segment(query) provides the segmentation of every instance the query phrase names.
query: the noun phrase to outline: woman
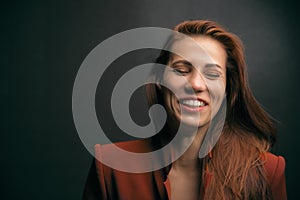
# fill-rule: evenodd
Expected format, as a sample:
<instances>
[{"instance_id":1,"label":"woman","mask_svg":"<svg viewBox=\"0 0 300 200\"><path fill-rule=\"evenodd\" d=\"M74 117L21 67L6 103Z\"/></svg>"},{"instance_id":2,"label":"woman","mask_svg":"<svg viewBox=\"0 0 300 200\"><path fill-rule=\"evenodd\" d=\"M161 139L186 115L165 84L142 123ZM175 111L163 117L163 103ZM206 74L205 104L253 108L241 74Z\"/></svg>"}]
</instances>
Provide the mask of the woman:
<instances>
[{"instance_id":1,"label":"woman","mask_svg":"<svg viewBox=\"0 0 300 200\"><path fill-rule=\"evenodd\" d=\"M154 79L157 84L148 84L146 87L148 99L150 106L158 103L164 106L167 112L167 122L160 134L149 139L118 143L117 145L126 150L136 152L147 152L152 151L165 145L173 138L179 127L183 124L183 134L190 132L195 134L185 135L182 143L175 147L175 150L185 144L185 139L188 138L188 146L183 153L168 166L152 172L138 173L131 173L115 170L103 164L97 158L92 166L82 199L223 199L286 199L284 168L285 164L284 158L267 152L275 141L275 129L271 119L254 98L248 86L244 54L242 44L236 35L228 32L218 24L210 21L195 20L184 22L176 26L173 30L191 37L203 50L203 54L196 51L188 44L184 43L175 36L168 41L167 45L171 45L171 51L162 51L156 62L168 66L151 72L150 78ZM209 142L205 141L213 119L219 119L218 114L225 104L226 115L222 125L222 133ZM105 155L110 149L95 145L96 158ZM202 148L209 154L199 157ZM226 96L225 100L221 97Z\"/></svg>"}]
</instances>

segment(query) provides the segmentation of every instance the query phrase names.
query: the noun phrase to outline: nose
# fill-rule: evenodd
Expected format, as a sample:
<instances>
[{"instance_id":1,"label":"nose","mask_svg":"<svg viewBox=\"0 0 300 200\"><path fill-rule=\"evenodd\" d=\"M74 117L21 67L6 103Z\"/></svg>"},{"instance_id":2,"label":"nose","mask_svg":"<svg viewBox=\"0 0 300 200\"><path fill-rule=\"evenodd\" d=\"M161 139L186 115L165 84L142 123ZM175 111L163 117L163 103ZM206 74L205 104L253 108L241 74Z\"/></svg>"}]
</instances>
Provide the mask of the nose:
<instances>
[{"instance_id":1,"label":"nose","mask_svg":"<svg viewBox=\"0 0 300 200\"><path fill-rule=\"evenodd\" d=\"M194 69L188 78L187 90L192 90L196 93L198 92L205 91L207 88L207 86L204 78L201 73L196 69Z\"/></svg>"}]
</instances>

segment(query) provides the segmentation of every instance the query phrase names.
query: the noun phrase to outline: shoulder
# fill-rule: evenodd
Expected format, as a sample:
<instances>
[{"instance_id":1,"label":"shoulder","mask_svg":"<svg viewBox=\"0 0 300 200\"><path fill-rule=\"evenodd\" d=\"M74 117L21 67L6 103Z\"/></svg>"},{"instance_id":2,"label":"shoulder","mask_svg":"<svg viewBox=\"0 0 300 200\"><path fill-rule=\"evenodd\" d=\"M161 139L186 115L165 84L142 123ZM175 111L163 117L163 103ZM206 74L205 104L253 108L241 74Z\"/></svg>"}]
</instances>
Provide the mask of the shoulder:
<instances>
[{"instance_id":1,"label":"shoulder","mask_svg":"<svg viewBox=\"0 0 300 200\"><path fill-rule=\"evenodd\" d=\"M151 141L146 139L144 140L136 140L119 142L107 144L97 144L94 146L95 156L103 154L101 155L110 154L115 151L117 151L121 149L125 151L136 153L142 153L151 152L153 149Z\"/></svg>"},{"instance_id":2,"label":"shoulder","mask_svg":"<svg viewBox=\"0 0 300 200\"><path fill-rule=\"evenodd\" d=\"M268 152L262 155L262 157L266 174L268 182L269 182L275 200L276 199L286 199L286 191L285 172L285 165L286 165L284 157L280 156L277 156L269 152Z\"/></svg>"},{"instance_id":3,"label":"shoulder","mask_svg":"<svg viewBox=\"0 0 300 200\"><path fill-rule=\"evenodd\" d=\"M162 170L143 172L139 172L134 169L147 166L152 166L152 160L146 160L143 162L137 162L131 159L130 155L119 155L117 148L125 150L125 152L133 152L137 154L141 153L150 152L152 148L151 142L144 140L131 141L121 142L103 145L97 144L95 146L95 168L97 176L103 192L102 193L110 199L157 199L156 197L165 197L165 191L163 186L164 174Z\"/></svg>"},{"instance_id":4,"label":"shoulder","mask_svg":"<svg viewBox=\"0 0 300 200\"><path fill-rule=\"evenodd\" d=\"M143 153L152 152L153 148L151 141L145 139L141 140L137 140L120 142L101 145L102 144L97 144L94 146L94 150L96 161L96 166L99 170L106 171L115 171L115 170L131 172L134 171L139 171L138 168L145 165L150 165L151 160L143 159ZM144 162L138 162L140 161L146 161Z\"/></svg>"},{"instance_id":5,"label":"shoulder","mask_svg":"<svg viewBox=\"0 0 300 200\"><path fill-rule=\"evenodd\" d=\"M268 152L263 155L263 160L264 164L268 179L269 180L271 184L284 174L285 168L285 159L281 156L277 156L269 152Z\"/></svg>"},{"instance_id":6,"label":"shoulder","mask_svg":"<svg viewBox=\"0 0 300 200\"><path fill-rule=\"evenodd\" d=\"M86 183L83 194L83 199L135 199L136 196L140 199L143 199L144 195L150 196L156 193L151 191L146 188L151 188L152 185L148 185L153 182L153 177L151 173L138 174L132 173L128 173L120 171L111 166L122 166L130 164L134 164L125 156L118 156L116 153L116 148L122 149L126 151L137 152L135 153L150 151L151 146L148 141L140 140L135 141L121 142L103 145L97 144L94 146L94 150L95 158L91 167ZM146 187L142 187L145 192L141 192L137 195L137 191L141 191L141 185ZM146 186L144 180L149 180Z\"/></svg>"}]
</instances>

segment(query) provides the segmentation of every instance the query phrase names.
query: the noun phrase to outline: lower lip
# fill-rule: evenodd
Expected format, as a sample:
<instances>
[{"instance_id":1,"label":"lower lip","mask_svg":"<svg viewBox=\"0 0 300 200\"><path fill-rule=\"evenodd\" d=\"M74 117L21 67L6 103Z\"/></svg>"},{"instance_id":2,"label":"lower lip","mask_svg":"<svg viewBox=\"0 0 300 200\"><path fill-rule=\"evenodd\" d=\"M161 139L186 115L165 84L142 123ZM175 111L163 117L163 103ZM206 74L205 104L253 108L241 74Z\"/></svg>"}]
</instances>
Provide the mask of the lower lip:
<instances>
[{"instance_id":1,"label":"lower lip","mask_svg":"<svg viewBox=\"0 0 300 200\"><path fill-rule=\"evenodd\" d=\"M203 110L206 109L207 105L199 107L190 107L186 105L182 104L180 104L180 105L184 111L194 112L198 112Z\"/></svg>"}]
</instances>

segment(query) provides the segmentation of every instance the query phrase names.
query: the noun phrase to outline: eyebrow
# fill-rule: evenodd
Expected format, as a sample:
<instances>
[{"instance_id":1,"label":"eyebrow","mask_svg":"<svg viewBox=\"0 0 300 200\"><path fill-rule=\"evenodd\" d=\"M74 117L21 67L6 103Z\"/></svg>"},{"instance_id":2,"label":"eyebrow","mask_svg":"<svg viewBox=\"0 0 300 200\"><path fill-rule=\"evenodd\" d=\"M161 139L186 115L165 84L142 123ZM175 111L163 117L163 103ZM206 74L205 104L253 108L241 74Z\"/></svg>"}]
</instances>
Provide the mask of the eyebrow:
<instances>
[{"instance_id":1,"label":"eyebrow","mask_svg":"<svg viewBox=\"0 0 300 200\"><path fill-rule=\"evenodd\" d=\"M181 64L185 64L190 66L193 67L192 63L188 62L190 61L184 60L179 60L173 63L171 63L171 66L181 63Z\"/></svg>"},{"instance_id":2,"label":"eyebrow","mask_svg":"<svg viewBox=\"0 0 300 200\"><path fill-rule=\"evenodd\" d=\"M206 68L215 67L222 69L222 67L220 65L212 63L207 64L205 66Z\"/></svg>"}]
</instances>

